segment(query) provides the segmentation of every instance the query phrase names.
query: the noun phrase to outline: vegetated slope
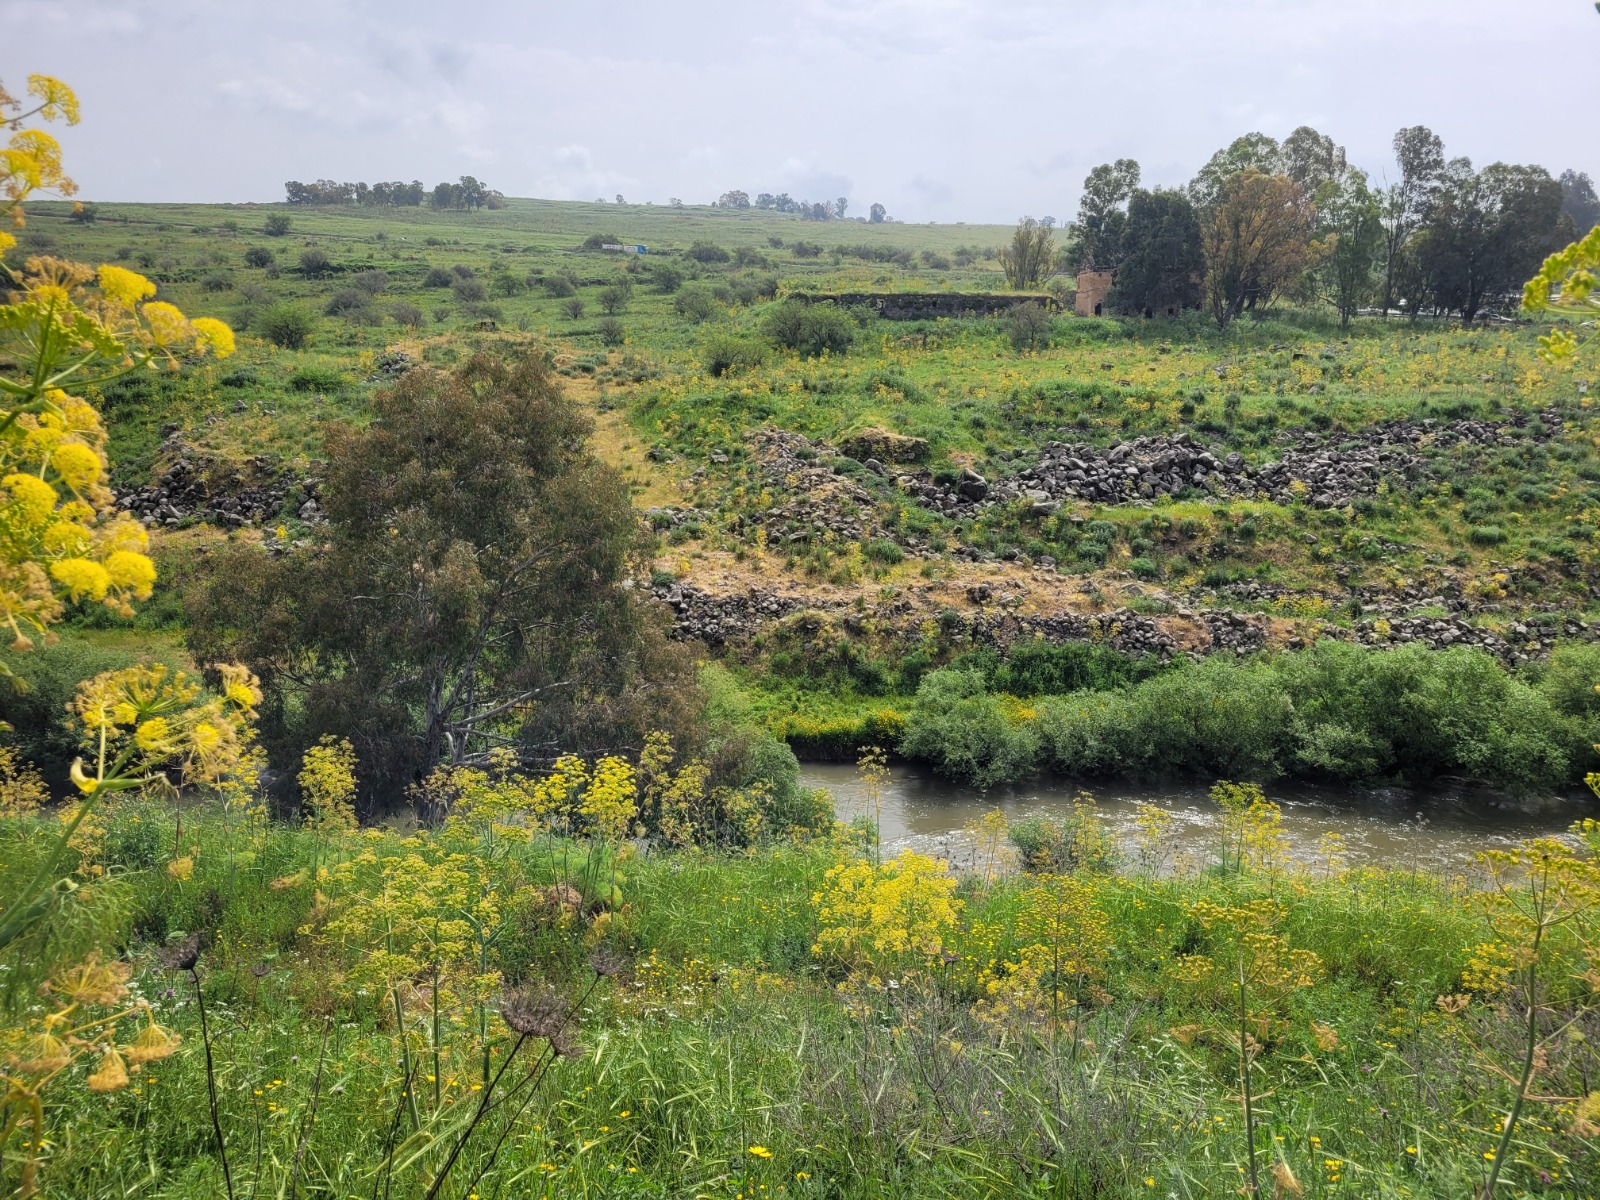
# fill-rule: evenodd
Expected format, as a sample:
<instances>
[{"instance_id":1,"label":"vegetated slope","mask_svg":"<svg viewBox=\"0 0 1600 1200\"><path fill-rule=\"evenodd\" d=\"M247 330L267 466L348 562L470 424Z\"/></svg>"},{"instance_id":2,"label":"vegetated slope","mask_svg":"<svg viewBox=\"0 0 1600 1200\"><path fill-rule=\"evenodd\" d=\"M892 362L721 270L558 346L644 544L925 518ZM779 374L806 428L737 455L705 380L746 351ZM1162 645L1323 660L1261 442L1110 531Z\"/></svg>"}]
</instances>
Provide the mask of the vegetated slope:
<instances>
[{"instance_id":1,"label":"vegetated slope","mask_svg":"<svg viewBox=\"0 0 1600 1200\"><path fill-rule=\"evenodd\" d=\"M1533 329L1358 320L1346 331L1318 314L1282 311L1219 333L1196 315L1150 322L1054 317L1043 348L1017 351L1005 318L891 323L865 309L821 313L817 332L782 297L787 291L1001 290L996 228L818 223L767 213L519 201L483 214L292 208L286 237L262 233L267 206L102 206L94 224L68 222L65 207L39 206L24 249L122 261L146 271L186 307L229 315L246 336L235 360L106 389L119 481L138 512L173 529L195 521L297 541L318 518L320 424L365 415L368 393L417 363L452 364L476 348L539 343L600 414L603 452L626 471L661 543L654 583L687 637L700 637L793 711L902 711L928 668L1027 642L1104 645L1137 660L1295 648L1330 638L1372 645L1472 646L1536 681L1553 644L1589 640L1600 524L1600 474L1587 381L1538 360ZM613 236L651 246L644 257L581 247ZM877 722L841 738L838 753L894 727Z\"/></svg>"}]
</instances>

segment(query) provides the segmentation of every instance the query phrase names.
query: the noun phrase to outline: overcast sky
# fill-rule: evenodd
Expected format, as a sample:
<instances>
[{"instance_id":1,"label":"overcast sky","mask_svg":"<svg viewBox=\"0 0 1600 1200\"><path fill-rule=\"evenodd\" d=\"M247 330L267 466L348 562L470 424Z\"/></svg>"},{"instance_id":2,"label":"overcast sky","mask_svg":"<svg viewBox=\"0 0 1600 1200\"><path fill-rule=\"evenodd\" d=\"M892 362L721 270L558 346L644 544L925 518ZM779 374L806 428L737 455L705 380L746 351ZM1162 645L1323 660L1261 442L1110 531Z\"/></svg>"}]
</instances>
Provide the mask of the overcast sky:
<instances>
[{"instance_id":1,"label":"overcast sky","mask_svg":"<svg viewBox=\"0 0 1600 1200\"><path fill-rule=\"evenodd\" d=\"M1590 0L707 0L524 0L204 0L1 0L0 78L15 90L29 71L59 75L79 90L85 119L61 138L86 200L281 201L285 179L453 179L468 172L512 196L707 202L729 187L816 199L848 196L857 215L877 201L904 220L1009 222L1024 214L1070 219L1086 171L1117 156L1140 160L1146 183L1182 184L1219 146L1252 129L1281 138L1302 123L1328 133L1380 182L1393 171L1388 142L1396 128L1422 122L1441 134L1449 154L1600 172L1590 73L1600 51L1600 18Z\"/></svg>"}]
</instances>

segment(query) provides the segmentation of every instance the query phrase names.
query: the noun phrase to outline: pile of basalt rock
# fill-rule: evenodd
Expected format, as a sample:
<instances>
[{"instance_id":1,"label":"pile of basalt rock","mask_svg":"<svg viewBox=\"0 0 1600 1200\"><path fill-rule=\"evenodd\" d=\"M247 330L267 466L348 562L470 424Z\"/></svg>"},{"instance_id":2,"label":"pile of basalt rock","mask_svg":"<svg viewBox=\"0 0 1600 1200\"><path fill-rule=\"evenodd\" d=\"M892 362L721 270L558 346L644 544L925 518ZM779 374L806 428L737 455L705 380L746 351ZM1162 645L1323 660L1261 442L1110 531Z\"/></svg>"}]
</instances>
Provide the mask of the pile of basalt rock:
<instances>
[{"instance_id":1,"label":"pile of basalt rock","mask_svg":"<svg viewBox=\"0 0 1600 1200\"><path fill-rule=\"evenodd\" d=\"M161 457L169 462L150 485L116 491L117 505L148 525L174 526L194 518L232 527L252 526L278 520L292 494L301 497L296 516L311 524L323 518L319 497L321 481L286 470L266 456L256 456L238 463L224 464L188 444L179 433L173 433L162 447Z\"/></svg>"},{"instance_id":2,"label":"pile of basalt rock","mask_svg":"<svg viewBox=\"0 0 1600 1200\"><path fill-rule=\"evenodd\" d=\"M1386 422L1358 432L1301 431L1280 436L1281 455L1274 461L1251 465L1238 453L1208 449L1187 433L1136 438L1102 447L1053 441L1044 446L1036 462L1008 478L991 481L969 467L953 482L938 482L925 472L899 476L900 488L935 510L954 516L998 504L1028 503L1029 516L1047 516L1071 499L1111 505L1198 492L1229 498L1267 498L1286 503L1299 498L1317 507L1336 507L1377 492L1380 482L1399 488L1430 477L1427 453L1465 445L1512 445L1522 440L1530 419L1525 414L1512 422L1409 420ZM1557 414L1542 414L1546 431L1535 440L1547 439L1561 424Z\"/></svg>"}]
</instances>

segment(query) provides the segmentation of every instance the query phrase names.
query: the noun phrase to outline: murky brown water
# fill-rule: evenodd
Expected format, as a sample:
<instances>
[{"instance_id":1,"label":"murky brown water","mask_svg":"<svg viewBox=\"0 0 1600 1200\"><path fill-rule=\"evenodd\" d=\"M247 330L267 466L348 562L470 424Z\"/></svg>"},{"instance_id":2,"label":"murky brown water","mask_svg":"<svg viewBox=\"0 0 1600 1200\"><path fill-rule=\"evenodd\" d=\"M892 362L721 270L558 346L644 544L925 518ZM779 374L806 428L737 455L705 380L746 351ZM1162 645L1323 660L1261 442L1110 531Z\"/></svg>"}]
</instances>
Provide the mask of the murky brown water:
<instances>
[{"instance_id":1,"label":"murky brown water","mask_svg":"<svg viewBox=\"0 0 1600 1200\"><path fill-rule=\"evenodd\" d=\"M1524 838L1563 833L1580 816L1600 816L1600 802L1589 796L1517 800L1479 789L1446 787L1425 792L1391 788L1360 790L1285 785L1266 788L1268 797L1280 804L1292 855L1306 862L1319 861L1318 842L1326 832L1342 837L1347 866L1376 865L1449 871L1467 866L1479 850L1512 845ZM1075 784L1070 781L1049 781L981 793L910 766L895 766L881 800L881 836L886 849L912 848L949 859L959 867L974 864L978 851L969 827L997 807L1012 821L1031 814L1061 815L1079 790L1090 792L1111 834L1127 848L1135 844L1135 804L1154 802L1177 818L1176 849L1196 862L1208 862L1215 841L1218 810L1201 785ZM854 767L840 764L802 763L802 780L808 786L829 789L841 820L871 814L865 793Z\"/></svg>"}]
</instances>

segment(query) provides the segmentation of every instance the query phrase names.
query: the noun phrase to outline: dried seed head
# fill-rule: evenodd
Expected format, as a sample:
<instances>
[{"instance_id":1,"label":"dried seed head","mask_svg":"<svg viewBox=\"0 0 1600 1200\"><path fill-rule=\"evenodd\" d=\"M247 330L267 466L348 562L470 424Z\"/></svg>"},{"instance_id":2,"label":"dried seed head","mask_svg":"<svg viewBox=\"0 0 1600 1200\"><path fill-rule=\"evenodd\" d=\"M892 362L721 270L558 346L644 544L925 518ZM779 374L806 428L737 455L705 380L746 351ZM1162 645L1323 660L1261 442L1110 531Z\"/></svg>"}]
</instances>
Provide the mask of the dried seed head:
<instances>
[{"instance_id":1,"label":"dried seed head","mask_svg":"<svg viewBox=\"0 0 1600 1200\"><path fill-rule=\"evenodd\" d=\"M158 950L157 955L164 966L170 970L193 970L198 962L200 951L200 937L196 932L183 940Z\"/></svg>"},{"instance_id":2,"label":"dried seed head","mask_svg":"<svg viewBox=\"0 0 1600 1200\"><path fill-rule=\"evenodd\" d=\"M131 975L131 965L121 962L101 963L99 951L93 951L83 962L56 974L45 984L45 989L66 1000L80 1004L108 1005L117 1003L126 993L126 984Z\"/></svg>"},{"instance_id":3,"label":"dried seed head","mask_svg":"<svg viewBox=\"0 0 1600 1200\"><path fill-rule=\"evenodd\" d=\"M37 1034L25 1042L18 1053L8 1058L12 1069L24 1074L49 1074L67 1065L71 1059L71 1050L63 1040L47 1030Z\"/></svg>"},{"instance_id":4,"label":"dried seed head","mask_svg":"<svg viewBox=\"0 0 1600 1200\"><path fill-rule=\"evenodd\" d=\"M152 1019L123 1051L127 1061L136 1067L145 1063L166 1058L177 1050L181 1042L181 1036L157 1024Z\"/></svg>"},{"instance_id":5,"label":"dried seed head","mask_svg":"<svg viewBox=\"0 0 1600 1200\"><path fill-rule=\"evenodd\" d=\"M584 1054L584 1047L575 1042L565 1029L555 1031L548 1039L552 1050L559 1057L574 1058Z\"/></svg>"},{"instance_id":6,"label":"dried seed head","mask_svg":"<svg viewBox=\"0 0 1600 1200\"><path fill-rule=\"evenodd\" d=\"M1275 1187L1275 1200L1288 1200L1293 1197L1303 1196L1304 1189L1286 1162L1280 1159L1274 1163L1272 1171Z\"/></svg>"},{"instance_id":7,"label":"dried seed head","mask_svg":"<svg viewBox=\"0 0 1600 1200\"><path fill-rule=\"evenodd\" d=\"M89 1090L97 1092L107 1092L119 1090L130 1082L126 1064L115 1047L108 1047L102 1058L100 1067L86 1079Z\"/></svg>"},{"instance_id":8,"label":"dried seed head","mask_svg":"<svg viewBox=\"0 0 1600 1200\"><path fill-rule=\"evenodd\" d=\"M507 993L502 1000L502 1017L510 1028L522 1035L552 1039L561 1032L567 1022L567 1005L565 997L554 987L546 984L526 986Z\"/></svg>"},{"instance_id":9,"label":"dried seed head","mask_svg":"<svg viewBox=\"0 0 1600 1200\"><path fill-rule=\"evenodd\" d=\"M602 947L597 949L590 955L589 962L592 969L600 976L613 977L622 974L628 967L628 960L623 954L610 948Z\"/></svg>"}]
</instances>

